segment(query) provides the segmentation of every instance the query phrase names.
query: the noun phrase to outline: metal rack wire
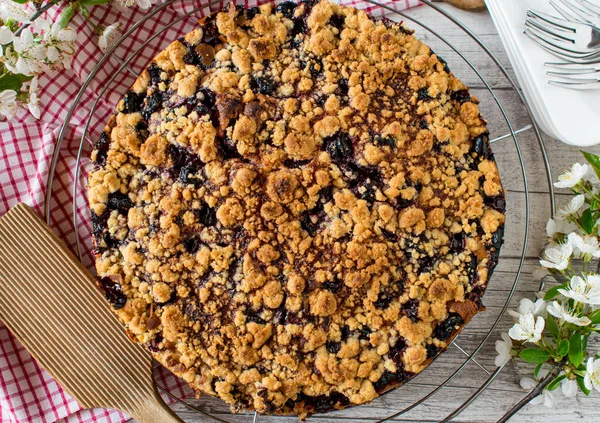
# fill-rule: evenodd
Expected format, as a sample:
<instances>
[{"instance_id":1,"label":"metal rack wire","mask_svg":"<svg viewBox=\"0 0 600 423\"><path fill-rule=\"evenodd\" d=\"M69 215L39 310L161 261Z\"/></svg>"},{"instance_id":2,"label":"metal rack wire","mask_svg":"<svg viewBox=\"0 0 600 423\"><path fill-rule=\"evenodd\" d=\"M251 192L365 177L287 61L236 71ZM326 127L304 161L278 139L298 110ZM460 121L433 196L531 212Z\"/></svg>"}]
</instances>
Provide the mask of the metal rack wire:
<instances>
[{"instance_id":1,"label":"metal rack wire","mask_svg":"<svg viewBox=\"0 0 600 423\"><path fill-rule=\"evenodd\" d=\"M465 357L461 364L427 393L409 405L375 421L382 422L397 418L422 405L464 371L469 364L473 364L485 372L486 378L471 396L440 421L444 422L451 421L477 399L497 377L503 367L490 370L478 361L476 357L490 339L502 318L517 288L523 267L529 237L530 209L529 187L518 135L531 130L535 135L545 166L550 196L551 213L555 209L555 201L549 164L540 131L534 121L522 95L507 71L495 56L475 34L450 14L429 0L421 0L434 13L447 19L467 34L494 63L505 77L511 88L519 97L531 123L516 129L496 91L482 73L461 51L429 25L408 13L395 11L389 4L383 4L373 0L364 1L385 10L387 18L399 17L416 25L426 31L455 53L474 73L484 86L490 100L498 109L506 127L506 133L492 139L492 143L503 141L512 145L518 162L511 171L520 172L525 205L524 216L524 229L519 240L521 249L513 280L498 314L483 337L470 353L460 346L461 334L451 344ZM59 133L48 177L47 187L52 187L55 170L62 143L74 113L80 105L81 97L104 65L110 60L117 60L120 66L104 84L91 108L80 142L75 175L72 189L73 227L77 228L79 223L76 211L85 205L77 204L77 195L82 153L89 138L90 126L94 112L109 86L123 72L135 73L129 65L147 45L152 40L179 22L206 8L215 11L214 7L220 5L221 1L202 2L198 0L199 6L159 29L125 59L116 57L114 53L118 46L125 41L148 20L178 0L169 0L151 9L147 15L128 29L118 41L108 50L83 83L67 115ZM157 383L157 387L175 400L215 421L230 422L202 408L176 396ZM45 212L49 225L51 218L49 211L52 203L52 189L46 191ZM256 422L271 421L269 417L248 414L248 421ZM77 252L81 258L81 240L76 235ZM413 380L397 389L404 389L413 384Z\"/></svg>"}]
</instances>

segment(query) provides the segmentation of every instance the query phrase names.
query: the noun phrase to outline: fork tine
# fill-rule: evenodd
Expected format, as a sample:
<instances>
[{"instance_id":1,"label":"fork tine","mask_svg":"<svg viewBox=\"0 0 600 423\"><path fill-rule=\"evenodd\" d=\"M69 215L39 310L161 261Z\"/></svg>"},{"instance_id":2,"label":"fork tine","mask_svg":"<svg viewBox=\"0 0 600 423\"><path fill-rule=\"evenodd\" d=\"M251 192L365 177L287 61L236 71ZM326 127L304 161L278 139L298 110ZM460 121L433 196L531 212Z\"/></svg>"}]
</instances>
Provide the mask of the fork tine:
<instances>
[{"instance_id":1,"label":"fork tine","mask_svg":"<svg viewBox=\"0 0 600 423\"><path fill-rule=\"evenodd\" d=\"M600 82L596 81L596 82L587 83L573 82L567 82L550 80L547 82L551 85L559 87L577 90L587 90L600 89Z\"/></svg>"},{"instance_id":2,"label":"fork tine","mask_svg":"<svg viewBox=\"0 0 600 423\"><path fill-rule=\"evenodd\" d=\"M568 32L576 32L576 26L572 23L564 19L557 18L552 16L545 13L531 9L526 12L529 17L533 17L541 19L548 23L561 29Z\"/></svg>"},{"instance_id":3,"label":"fork tine","mask_svg":"<svg viewBox=\"0 0 600 423\"><path fill-rule=\"evenodd\" d=\"M534 20L528 19L525 21L525 25L535 30L541 30L551 38L559 42L567 43L569 46L574 45L574 41L573 39L563 35L554 33L547 28L540 24Z\"/></svg>"},{"instance_id":4,"label":"fork tine","mask_svg":"<svg viewBox=\"0 0 600 423\"><path fill-rule=\"evenodd\" d=\"M579 5L586 10L591 14L594 14L600 17L600 6L594 4L587 0L578 0Z\"/></svg>"},{"instance_id":5,"label":"fork tine","mask_svg":"<svg viewBox=\"0 0 600 423\"><path fill-rule=\"evenodd\" d=\"M592 79L594 80L598 80L597 76L600 76L599 72L593 69L592 69L585 72L581 72L569 70L565 71L558 72L554 71L547 71L546 75L558 77L568 79L580 81Z\"/></svg>"},{"instance_id":6,"label":"fork tine","mask_svg":"<svg viewBox=\"0 0 600 423\"><path fill-rule=\"evenodd\" d=\"M541 24L539 21L531 19L525 19L525 25L529 27L533 27L545 32L547 34L552 38L553 38L560 42L566 42L571 45L575 44L575 40L566 36L569 33L563 32L564 35L558 34L552 31L548 28Z\"/></svg>"},{"instance_id":7,"label":"fork tine","mask_svg":"<svg viewBox=\"0 0 600 423\"><path fill-rule=\"evenodd\" d=\"M579 4L574 2L573 0L558 0L574 14L579 17L582 22L589 24L594 24L589 19L591 16L581 8Z\"/></svg>"},{"instance_id":8,"label":"fork tine","mask_svg":"<svg viewBox=\"0 0 600 423\"><path fill-rule=\"evenodd\" d=\"M560 70L568 72L569 71L575 72L578 71L588 71L592 70L600 72L600 63L578 64L574 63L556 62L547 62L543 65L548 68Z\"/></svg>"},{"instance_id":9,"label":"fork tine","mask_svg":"<svg viewBox=\"0 0 600 423\"><path fill-rule=\"evenodd\" d=\"M526 31L528 31L534 36L538 39L551 46L554 51L565 56L572 57L584 57L589 55L591 53L588 51L583 51L578 49L573 46L573 43L567 46L564 42L559 42L559 40L555 39L554 40L543 32L533 27L526 26Z\"/></svg>"},{"instance_id":10,"label":"fork tine","mask_svg":"<svg viewBox=\"0 0 600 423\"><path fill-rule=\"evenodd\" d=\"M572 22L589 23L588 20L581 17L575 13L561 0L562 5L560 5L555 2L550 0L550 5L564 18Z\"/></svg>"},{"instance_id":11,"label":"fork tine","mask_svg":"<svg viewBox=\"0 0 600 423\"><path fill-rule=\"evenodd\" d=\"M588 63L592 61L592 60L596 60L600 57L600 53L596 53L591 55L571 55L566 52L555 47L544 40L536 36L529 28L525 28L524 34L531 39L542 48L548 52L562 59L572 63Z\"/></svg>"}]
</instances>

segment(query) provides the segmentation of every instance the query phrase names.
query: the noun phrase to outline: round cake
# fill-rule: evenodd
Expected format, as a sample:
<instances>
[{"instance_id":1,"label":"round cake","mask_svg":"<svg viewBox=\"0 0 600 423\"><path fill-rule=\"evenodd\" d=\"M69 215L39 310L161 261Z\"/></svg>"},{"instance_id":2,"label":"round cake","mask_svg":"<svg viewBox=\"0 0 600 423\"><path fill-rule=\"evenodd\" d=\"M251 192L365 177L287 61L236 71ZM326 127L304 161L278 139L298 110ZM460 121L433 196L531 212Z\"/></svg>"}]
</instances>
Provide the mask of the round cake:
<instances>
[{"instance_id":1,"label":"round cake","mask_svg":"<svg viewBox=\"0 0 600 423\"><path fill-rule=\"evenodd\" d=\"M308 415L368 402L421 372L483 306L481 298L499 256L505 218L504 193L477 100L438 57L401 23L374 19L363 11L322 1L272 3L247 9L233 4L201 20L197 29L174 42L154 58L119 103L90 156L95 164L89 176L89 200L92 213L98 283L133 340L145 346L158 361L200 393L222 398L236 411L253 409L261 413Z\"/></svg>"}]
</instances>

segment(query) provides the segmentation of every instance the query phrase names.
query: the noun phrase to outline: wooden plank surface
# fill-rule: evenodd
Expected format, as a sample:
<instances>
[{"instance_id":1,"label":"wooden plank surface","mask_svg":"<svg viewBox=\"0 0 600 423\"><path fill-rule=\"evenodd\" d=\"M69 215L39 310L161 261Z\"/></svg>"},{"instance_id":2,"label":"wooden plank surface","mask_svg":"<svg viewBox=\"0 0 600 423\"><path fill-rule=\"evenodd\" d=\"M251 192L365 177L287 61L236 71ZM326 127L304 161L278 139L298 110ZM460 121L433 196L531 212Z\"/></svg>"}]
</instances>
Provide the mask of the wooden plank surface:
<instances>
[{"instance_id":1,"label":"wooden plank surface","mask_svg":"<svg viewBox=\"0 0 600 423\"><path fill-rule=\"evenodd\" d=\"M526 225L526 197L519 159L512 138L494 144L494 151L508 195L508 220L505 245L499 265L484 300L488 311L477 316L455 342L467 353L474 351L483 340L498 316L512 287L519 264ZM545 223L550 215L549 189L539 146L531 129L518 137L529 190L530 235L522 274L511 305L515 306L522 297L533 298L539 287L539 281L533 278L532 273L537 264L537 256L544 241ZM369 422L380 419L406 407L430 392L464 362L465 356L456 346L452 346L424 372L406 385L376 400L371 404L328 414L324 417L313 417L309 421L314 423ZM475 66L494 90L515 130L527 126L529 120L518 96L500 70L466 33L427 6L409 10L406 14L420 20L441 34ZM415 422L436 422L442 420L480 387L494 369L494 340L499 338L499 330L507 330L513 322L509 317L504 317L490 339L475 357L481 366L471 363L429 400L395 420ZM525 394L518 384L520 378L532 374L528 365L510 363L483 394L465 411L453 420L459 422L494 422ZM489 121L492 137L498 137L509 131L501 110L475 72L447 46L425 31L418 30L418 34L440 55L447 60L452 71L471 87L482 103L483 114ZM598 395L587 397L580 395L574 400L568 401L557 392L557 407L551 411L542 406L527 406L510 421L517 423L550 422L591 422L600 421L597 405ZM465 12L438 2L443 9L450 11L478 35L514 77L511 66L488 12ZM552 171L555 177L574 162L583 160L578 150L544 135ZM253 422L252 415L229 416L227 407L218 400L204 398L194 403L230 422ZM174 408L188 422L199 423L210 420L180 404ZM294 418L272 417L259 417L256 422L296 422ZM557 204L565 203L569 197L563 193L557 193ZM600 154L600 148L595 147L588 150Z\"/></svg>"}]
</instances>

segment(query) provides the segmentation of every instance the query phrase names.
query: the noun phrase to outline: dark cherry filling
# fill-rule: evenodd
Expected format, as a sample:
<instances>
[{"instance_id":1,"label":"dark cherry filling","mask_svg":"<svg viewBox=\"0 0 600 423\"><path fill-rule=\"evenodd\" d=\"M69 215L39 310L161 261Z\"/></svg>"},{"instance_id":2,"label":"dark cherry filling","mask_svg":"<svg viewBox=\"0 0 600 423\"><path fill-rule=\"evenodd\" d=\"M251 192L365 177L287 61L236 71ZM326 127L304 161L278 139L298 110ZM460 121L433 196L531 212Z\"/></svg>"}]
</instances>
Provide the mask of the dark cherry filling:
<instances>
[{"instance_id":1,"label":"dark cherry filling","mask_svg":"<svg viewBox=\"0 0 600 423\"><path fill-rule=\"evenodd\" d=\"M343 163L348 161L352 157L353 153L353 145L351 140L349 136L344 132L338 132L331 136L324 138L323 143L324 148L328 152L332 159L336 163Z\"/></svg>"},{"instance_id":2,"label":"dark cherry filling","mask_svg":"<svg viewBox=\"0 0 600 423\"><path fill-rule=\"evenodd\" d=\"M146 344L148 349L152 352L157 352L161 349L159 347L160 341L161 343L163 339L161 335L159 334L157 334L155 338L148 343Z\"/></svg>"},{"instance_id":3,"label":"dark cherry filling","mask_svg":"<svg viewBox=\"0 0 600 423\"><path fill-rule=\"evenodd\" d=\"M202 244L201 240L197 237L193 236L184 241L183 244L186 251L191 254L195 254L199 250L202 245Z\"/></svg>"},{"instance_id":4,"label":"dark cherry filling","mask_svg":"<svg viewBox=\"0 0 600 423\"><path fill-rule=\"evenodd\" d=\"M247 9L246 10L246 20L250 21L251 20L257 15L260 14L260 10L259 7L255 6L256 7L251 7Z\"/></svg>"},{"instance_id":5,"label":"dark cherry filling","mask_svg":"<svg viewBox=\"0 0 600 423\"><path fill-rule=\"evenodd\" d=\"M345 17L342 15L333 14L328 23L334 27L341 31L345 21Z\"/></svg>"},{"instance_id":6,"label":"dark cherry filling","mask_svg":"<svg viewBox=\"0 0 600 423\"><path fill-rule=\"evenodd\" d=\"M123 105L124 105L122 113L126 114L133 113L140 111L142 107L143 101L145 97L145 93L138 94L130 90L128 90L123 97Z\"/></svg>"},{"instance_id":7,"label":"dark cherry filling","mask_svg":"<svg viewBox=\"0 0 600 423\"><path fill-rule=\"evenodd\" d=\"M489 159L494 158L489 144L489 133L485 133L480 135L473 140L472 151L481 159Z\"/></svg>"},{"instance_id":8,"label":"dark cherry filling","mask_svg":"<svg viewBox=\"0 0 600 423\"><path fill-rule=\"evenodd\" d=\"M396 145L394 138L390 136L384 137L379 135L375 137L374 141L376 145L383 146L387 146L393 149Z\"/></svg>"},{"instance_id":9,"label":"dark cherry filling","mask_svg":"<svg viewBox=\"0 0 600 423\"><path fill-rule=\"evenodd\" d=\"M112 305L114 309L118 310L125 306L127 298L123 292L120 284L114 281L109 277L103 277L98 279L98 285L104 292L106 298Z\"/></svg>"},{"instance_id":10,"label":"dark cherry filling","mask_svg":"<svg viewBox=\"0 0 600 423\"><path fill-rule=\"evenodd\" d=\"M95 162L97 165L102 167L106 164L106 160L110 143L110 138L106 132L102 132L101 136L95 144L94 148L96 151L96 158Z\"/></svg>"},{"instance_id":11,"label":"dark cherry filling","mask_svg":"<svg viewBox=\"0 0 600 423\"><path fill-rule=\"evenodd\" d=\"M158 66L156 63L152 62L148 67L147 70L149 74L150 78L150 83L155 86L162 81L161 75L162 71Z\"/></svg>"},{"instance_id":12,"label":"dark cherry filling","mask_svg":"<svg viewBox=\"0 0 600 423\"><path fill-rule=\"evenodd\" d=\"M341 96L345 96L348 94L349 88L348 81L346 78L342 78L338 80L338 87L336 90L336 94L340 95Z\"/></svg>"},{"instance_id":13,"label":"dark cherry filling","mask_svg":"<svg viewBox=\"0 0 600 423\"><path fill-rule=\"evenodd\" d=\"M328 281L323 284L323 288L334 293L339 291L343 286L343 282L339 279L335 277L333 281Z\"/></svg>"},{"instance_id":14,"label":"dark cherry filling","mask_svg":"<svg viewBox=\"0 0 600 423\"><path fill-rule=\"evenodd\" d=\"M217 221L216 210L204 202L203 202L200 208L194 211L194 212L198 219L201 224L208 227L212 227L216 225Z\"/></svg>"},{"instance_id":15,"label":"dark cherry filling","mask_svg":"<svg viewBox=\"0 0 600 423\"><path fill-rule=\"evenodd\" d=\"M460 253L465 250L466 244L466 235L463 231L459 233L455 234L452 236L451 243L451 252L454 253Z\"/></svg>"},{"instance_id":16,"label":"dark cherry filling","mask_svg":"<svg viewBox=\"0 0 600 423\"><path fill-rule=\"evenodd\" d=\"M106 206L109 210L118 210L121 214L126 215L129 209L135 205L133 203L126 194L123 194L119 192L116 192L109 194L108 199Z\"/></svg>"},{"instance_id":17,"label":"dark cherry filling","mask_svg":"<svg viewBox=\"0 0 600 423\"><path fill-rule=\"evenodd\" d=\"M216 14L212 14L207 17L205 23L202 28L202 36L199 42L215 46L218 41L219 33L218 29L216 25Z\"/></svg>"},{"instance_id":18,"label":"dark cherry filling","mask_svg":"<svg viewBox=\"0 0 600 423\"><path fill-rule=\"evenodd\" d=\"M484 198L484 202L487 206L488 205L496 210L501 213L505 213L506 207L505 197L502 195L497 195L499 196L491 197L486 197Z\"/></svg>"},{"instance_id":19,"label":"dark cherry filling","mask_svg":"<svg viewBox=\"0 0 600 423\"><path fill-rule=\"evenodd\" d=\"M159 109L162 105L162 96L160 92L156 91L151 96L147 97L147 100L144 105L142 109L142 115L145 121L149 120L152 114Z\"/></svg>"},{"instance_id":20,"label":"dark cherry filling","mask_svg":"<svg viewBox=\"0 0 600 423\"><path fill-rule=\"evenodd\" d=\"M418 90L418 100L423 101L428 101L433 99L429 94L427 86Z\"/></svg>"},{"instance_id":21,"label":"dark cherry filling","mask_svg":"<svg viewBox=\"0 0 600 423\"><path fill-rule=\"evenodd\" d=\"M253 322L259 324L265 324L268 322L259 316L258 312L249 309L245 311L246 319L247 322Z\"/></svg>"},{"instance_id":22,"label":"dark cherry filling","mask_svg":"<svg viewBox=\"0 0 600 423\"><path fill-rule=\"evenodd\" d=\"M396 372L392 372L386 369L382 375L379 380L373 383L374 388L379 395L389 387L399 385L405 382L410 379L413 375L412 373L404 371L403 369L400 369Z\"/></svg>"},{"instance_id":23,"label":"dark cherry filling","mask_svg":"<svg viewBox=\"0 0 600 423\"><path fill-rule=\"evenodd\" d=\"M475 284L479 279L479 274L477 270L478 261L476 256L472 253L470 262L464 264L467 268L467 274L469 277L469 281L471 285Z\"/></svg>"},{"instance_id":24,"label":"dark cherry filling","mask_svg":"<svg viewBox=\"0 0 600 423\"><path fill-rule=\"evenodd\" d=\"M404 338L399 338L396 342L393 347L391 347L388 353L388 357L393 361L397 368L403 367L402 358L403 354L407 347L407 344Z\"/></svg>"},{"instance_id":25,"label":"dark cherry filling","mask_svg":"<svg viewBox=\"0 0 600 423\"><path fill-rule=\"evenodd\" d=\"M440 352L440 348L436 346L433 344L427 344L426 347L427 355L427 359L429 359L433 358Z\"/></svg>"},{"instance_id":26,"label":"dark cherry filling","mask_svg":"<svg viewBox=\"0 0 600 423\"><path fill-rule=\"evenodd\" d=\"M286 2L279 3L276 8L276 12L281 14L285 17L289 19L293 19L294 12L298 5L295 2L291 1L284 1Z\"/></svg>"},{"instance_id":27,"label":"dark cherry filling","mask_svg":"<svg viewBox=\"0 0 600 423\"><path fill-rule=\"evenodd\" d=\"M253 77L250 83L250 87L253 92L257 92L266 95L270 95L274 93L277 88L274 81L269 78L265 77Z\"/></svg>"},{"instance_id":28,"label":"dark cherry filling","mask_svg":"<svg viewBox=\"0 0 600 423\"><path fill-rule=\"evenodd\" d=\"M392 243L398 242L398 236L394 233L387 230L383 228L380 228L382 234L387 241L394 242Z\"/></svg>"},{"instance_id":29,"label":"dark cherry filling","mask_svg":"<svg viewBox=\"0 0 600 423\"><path fill-rule=\"evenodd\" d=\"M326 343L326 347L329 353L333 354L337 354L339 351L341 347L341 343L339 342L333 341L329 341Z\"/></svg>"},{"instance_id":30,"label":"dark cherry filling","mask_svg":"<svg viewBox=\"0 0 600 423\"><path fill-rule=\"evenodd\" d=\"M410 318L415 323L419 320L418 315L419 301L416 299L409 299L407 302L402 305L402 309L406 316Z\"/></svg>"},{"instance_id":31,"label":"dark cherry filling","mask_svg":"<svg viewBox=\"0 0 600 423\"><path fill-rule=\"evenodd\" d=\"M333 392L328 395L312 396L308 396L302 393L298 395L295 401L291 401L289 406L292 408L294 403L303 402L306 407L313 410L317 413L325 413L336 409L345 407L350 404L350 400L342 394L337 392Z\"/></svg>"},{"instance_id":32,"label":"dark cherry filling","mask_svg":"<svg viewBox=\"0 0 600 423\"><path fill-rule=\"evenodd\" d=\"M466 90L461 90L455 91L451 93L451 99L460 103L461 104L467 102L471 100L471 97L468 90L464 89Z\"/></svg>"},{"instance_id":33,"label":"dark cherry filling","mask_svg":"<svg viewBox=\"0 0 600 423\"><path fill-rule=\"evenodd\" d=\"M464 323L463 319L459 314L455 313L450 313L448 318L442 322L435 328L433 332L432 337L436 338L442 341L444 341L449 338L455 331L455 327Z\"/></svg>"}]
</instances>

